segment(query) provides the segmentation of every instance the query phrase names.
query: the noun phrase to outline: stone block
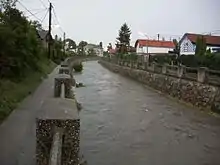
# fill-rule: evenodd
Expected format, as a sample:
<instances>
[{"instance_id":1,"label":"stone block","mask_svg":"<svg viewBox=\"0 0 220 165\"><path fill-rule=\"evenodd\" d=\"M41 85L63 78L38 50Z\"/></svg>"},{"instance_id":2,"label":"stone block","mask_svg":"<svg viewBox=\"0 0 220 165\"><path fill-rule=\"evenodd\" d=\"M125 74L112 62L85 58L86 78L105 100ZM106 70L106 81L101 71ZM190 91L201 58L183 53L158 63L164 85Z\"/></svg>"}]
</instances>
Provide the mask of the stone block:
<instances>
[{"instance_id":1,"label":"stone block","mask_svg":"<svg viewBox=\"0 0 220 165\"><path fill-rule=\"evenodd\" d=\"M207 73L208 69L209 68L204 67L200 67L199 69L198 67L197 80L197 81L201 83L205 83L208 79L208 71Z\"/></svg>"},{"instance_id":2,"label":"stone block","mask_svg":"<svg viewBox=\"0 0 220 165\"><path fill-rule=\"evenodd\" d=\"M53 137L55 132L55 128L58 127L63 129L62 143L61 154L61 164L64 165L78 165L79 163L79 151L80 135L79 137L80 131L80 120L75 120L67 119L69 120L51 119L37 119L36 124L37 125L36 130L36 141L37 139L36 146L36 165L48 165L49 163L51 153L50 153L53 140Z\"/></svg>"},{"instance_id":3,"label":"stone block","mask_svg":"<svg viewBox=\"0 0 220 165\"><path fill-rule=\"evenodd\" d=\"M56 76L54 82L54 97L60 97L61 93L61 86L63 82L65 86L65 97L67 97L68 98L70 94L70 91L73 85L75 85L75 79L71 78L70 75L64 74L60 74Z\"/></svg>"},{"instance_id":4,"label":"stone block","mask_svg":"<svg viewBox=\"0 0 220 165\"><path fill-rule=\"evenodd\" d=\"M59 74L70 74L70 70L69 67L60 67L59 70Z\"/></svg>"},{"instance_id":5,"label":"stone block","mask_svg":"<svg viewBox=\"0 0 220 165\"><path fill-rule=\"evenodd\" d=\"M69 67L69 64L66 62L61 62L61 67Z\"/></svg>"},{"instance_id":6,"label":"stone block","mask_svg":"<svg viewBox=\"0 0 220 165\"><path fill-rule=\"evenodd\" d=\"M177 75L179 78L185 77L184 76L186 72L186 70L185 66L181 65L182 66L178 66Z\"/></svg>"},{"instance_id":7,"label":"stone block","mask_svg":"<svg viewBox=\"0 0 220 165\"><path fill-rule=\"evenodd\" d=\"M80 136L79 138L80 127L80 123L76 100L68 99L53 98L51 99L47 99L43 104L41 110L38 115L36 121L36 141L37 139L36 146L36 157L37 165L48 165L49 160L51 157L51 149L54 136L58 127L62 131L62 135L61 164L64 165L78 165L79 161L79 156L78 158L79 150L79 144Z\"/></svg>"},{"instance_id":8,"label":"stone block","mask_svg":"<svg viewBox=\"0 0 220 165\"><path fill-rule=\"evenodd\" d=\"M167 65L163 65L162 68L162 72L163 74L167 74Z\"/></svg>"}]
</instances>

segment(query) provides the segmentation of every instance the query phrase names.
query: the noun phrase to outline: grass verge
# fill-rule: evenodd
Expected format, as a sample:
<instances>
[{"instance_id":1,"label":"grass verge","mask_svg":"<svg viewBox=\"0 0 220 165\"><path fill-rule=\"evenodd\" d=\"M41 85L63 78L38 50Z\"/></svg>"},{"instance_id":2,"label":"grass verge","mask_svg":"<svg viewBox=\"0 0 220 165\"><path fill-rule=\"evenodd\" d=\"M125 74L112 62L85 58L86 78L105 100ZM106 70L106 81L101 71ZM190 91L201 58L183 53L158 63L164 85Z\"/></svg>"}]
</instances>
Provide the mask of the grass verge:
<instances>
[{"instance_id":1,"label":"grass verge","mask_svg":"<svg viewBox=\"0 0 220 165\"><path fill-rule=\"evenodd\" d=\"M27 75L23 80L18 83L16 83L6 79L1 79L0 82L0 122L1 124L6 117L13 111L22 100L30 94L33 93L40 83L41 83L42 79L43 78L44 78L54 69L56 65L52 62L46 62L42 64L41 65L42 72L32 72Z\"/></svg>"}]
</instances>

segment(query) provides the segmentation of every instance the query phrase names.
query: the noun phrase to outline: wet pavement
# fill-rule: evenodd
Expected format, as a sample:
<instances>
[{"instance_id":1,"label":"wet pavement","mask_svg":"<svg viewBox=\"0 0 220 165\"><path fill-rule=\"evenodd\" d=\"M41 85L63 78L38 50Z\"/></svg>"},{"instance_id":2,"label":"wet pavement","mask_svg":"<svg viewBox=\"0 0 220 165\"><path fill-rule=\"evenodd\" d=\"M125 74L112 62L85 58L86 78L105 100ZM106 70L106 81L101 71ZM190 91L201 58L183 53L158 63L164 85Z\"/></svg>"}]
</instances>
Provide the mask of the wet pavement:
<instances>
[{"instance_id":1,"label":"wet pavement","mask_svg":"<svg viewBox=\"0 0 220 165\"><path fill-rule=\"evenodd\" d=\"M54 78L59 69L57 67L39 86L33 94L29 96L21 102L17 109L14 110L10 115L0 126L0 165L35 165L35 159L36 137L36 127L35 122L36 118L41 112L41 107L47 98L53 98Z\"/></svg>"},{"instance_id":2,"label":"wet pavement","mask_svg":"<svg viewBox=\"0 0 220 165\"><path fill-rule=\"evenodd\" d=\"M83 74L75 75L77 82L82 82L87 86L83 88L77 88L76 94L78 101L84 105L80 115L81 121L81 146L83 154L89 165L157 165L220 165L220 119L174 101L144 86L139 83L111 72L104 68L95 61L85 63Z\"/></svg>"}]
</instances>

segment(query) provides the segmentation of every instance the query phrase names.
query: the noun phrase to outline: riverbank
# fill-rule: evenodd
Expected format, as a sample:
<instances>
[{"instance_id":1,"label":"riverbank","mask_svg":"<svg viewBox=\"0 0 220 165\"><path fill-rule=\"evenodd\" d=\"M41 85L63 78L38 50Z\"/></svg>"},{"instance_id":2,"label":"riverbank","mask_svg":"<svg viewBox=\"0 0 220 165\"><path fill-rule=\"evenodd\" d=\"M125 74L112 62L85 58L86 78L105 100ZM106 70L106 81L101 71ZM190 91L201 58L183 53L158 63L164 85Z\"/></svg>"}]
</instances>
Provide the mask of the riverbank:
<instances>
[{"instance_id":1,"label":"riverbank","mask_svg":"<svg viewBox=\"0 0 220 165\"><path fill-rule=\"evenodd\" d=\"M1 79L0 82L0 123L13 111L24 98L34 92L34 91L45 77L55 68L55 66L57 65L50 61L51 62L45 61L47 62L42 63L41 68L42 71L41 72L37 71L35 72L31 72L21 81L17 83L7 79Z\"/></svg>"}]
</instances>

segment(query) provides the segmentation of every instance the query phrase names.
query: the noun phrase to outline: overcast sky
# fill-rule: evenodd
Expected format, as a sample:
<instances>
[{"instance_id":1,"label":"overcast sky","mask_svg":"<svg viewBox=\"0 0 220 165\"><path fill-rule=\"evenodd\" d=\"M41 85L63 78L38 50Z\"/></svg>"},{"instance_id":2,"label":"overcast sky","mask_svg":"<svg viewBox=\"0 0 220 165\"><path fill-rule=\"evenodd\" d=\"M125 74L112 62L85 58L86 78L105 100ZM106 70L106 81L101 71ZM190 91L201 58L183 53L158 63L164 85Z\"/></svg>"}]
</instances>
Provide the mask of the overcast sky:
<instances>
[{"instance_id":1,"label":"overcast sky","mask_svg":"<svg viewBox=\"0 0 220 165\"><path fill-rule=\"evenodd\" d=\"M137 38L145 38L137 33L139 32L146 33L151 38L156 38L158 33L169 41L170 37L174 38L178 38L187 32L201 33L219 30L218 32L220 35L220 0L129 0L55 0L51 0L55 10L60 25L62 29L53 26L53 33L62 36L62 30L66 32L66 37L71 38L77 42L84 40L90 43L98 44L101 40L106 46L110 41L113 45L114 43L121 25L125 22L128 24L131 29L132 33L131 39L133 44ZM41 20L46 13L46 9L44 12L44 7L41 2L42 1L49 7L48 0L18 0L33 13L39 13L35 15ZM25 12L25 15L31 19L35 19L18 3L18 8ZM47 29L48 19L48 15L43 22L43 26ZM52 25L57 25L58 23L53 15Z\"/></svg>"}]
</instances>

